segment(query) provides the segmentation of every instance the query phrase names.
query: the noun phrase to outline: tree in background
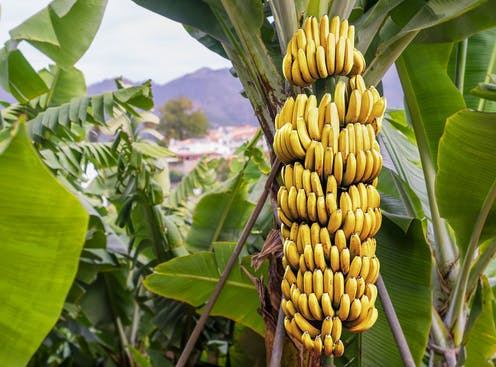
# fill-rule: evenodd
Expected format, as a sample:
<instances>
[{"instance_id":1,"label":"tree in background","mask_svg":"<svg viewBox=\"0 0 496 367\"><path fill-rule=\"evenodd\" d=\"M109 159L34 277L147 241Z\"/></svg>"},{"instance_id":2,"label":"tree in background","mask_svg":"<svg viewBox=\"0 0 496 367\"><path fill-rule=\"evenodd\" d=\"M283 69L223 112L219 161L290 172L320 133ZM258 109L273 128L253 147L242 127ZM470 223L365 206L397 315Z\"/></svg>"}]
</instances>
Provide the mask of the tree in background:
<instances>
[{"instance_id":1,"label":"tree in background","mask_svg":"<svg viewBox=\"0 0 496 367\"><path fill-rule=\"evenodd\" d=\"M162 133L163 131L167 144L170 139L184 140L190 138L197 138L205 136L210 125L208 120L204 113L200 110L194 110L193 101L184 97L173 99L168 101L159 109L162 114L158 128Z\"/></svg>"}]
</instances>

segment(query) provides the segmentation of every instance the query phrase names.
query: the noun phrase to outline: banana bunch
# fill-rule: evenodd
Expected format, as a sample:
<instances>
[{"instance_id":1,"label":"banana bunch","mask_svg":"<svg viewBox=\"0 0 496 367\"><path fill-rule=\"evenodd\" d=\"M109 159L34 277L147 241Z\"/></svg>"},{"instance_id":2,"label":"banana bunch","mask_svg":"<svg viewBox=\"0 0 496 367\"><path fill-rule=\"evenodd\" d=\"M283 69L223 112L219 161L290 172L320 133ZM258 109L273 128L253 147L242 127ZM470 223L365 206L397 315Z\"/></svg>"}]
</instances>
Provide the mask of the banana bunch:
<instances>
[{"instance_id":1,"label":"banana bunch","mask_svg":"<svg viewBox=\"0 0 496 367\"><path fill-rule=\"evenodd\" d=\"M303 28L297 31L287 45L287 52L283 60L283 72L286 79L291 83L301 87L305 87L313 83L320 78L325 78L330 75L352 75L361 74L365 68L365 60L361 52L354 48L355 29L353 25L349 25L347 20L340 21L339 16L333 17L330 23L328 17L324 14L319 23L315 17L306 17Z\"/></svg>"},{"instance_id":2,"label":"banana bunch","mask_svg":"<svg viewBox=\"0 0 496 367\"><path fill-rule=\"evenodd\" d=\"M374 237L381 227L380 195L375 187L383 162L376 136L380 132L387 103L373 86L367 87L361 74L365 68L365 62L361 53L354 48L354 27L336 17L330 22L325 15L318 24L316 18L310 17L305 20L303 28L298 30L290 42L283 63L284 76L291 83L301 86L311 85L316 79L336 75L349 75L348 81L338 80L332 93L327 93L318 101L316 96L303 94L288 98L275 119L274 152L284 164L281 174L283 184L277 193L278 215L281 221L281 235L283 243L283 264L285 271L281 285L283 297L281 306L285 314L284 324L288 334L301 342L306 349L320 355L340 357L345 352L341 337L343 328L355 333L367 330L377 321L378 313L375 304L377 297L376 281L379 275L380 264L376 254L376 241Z\"/></svg>"}]
</instances>

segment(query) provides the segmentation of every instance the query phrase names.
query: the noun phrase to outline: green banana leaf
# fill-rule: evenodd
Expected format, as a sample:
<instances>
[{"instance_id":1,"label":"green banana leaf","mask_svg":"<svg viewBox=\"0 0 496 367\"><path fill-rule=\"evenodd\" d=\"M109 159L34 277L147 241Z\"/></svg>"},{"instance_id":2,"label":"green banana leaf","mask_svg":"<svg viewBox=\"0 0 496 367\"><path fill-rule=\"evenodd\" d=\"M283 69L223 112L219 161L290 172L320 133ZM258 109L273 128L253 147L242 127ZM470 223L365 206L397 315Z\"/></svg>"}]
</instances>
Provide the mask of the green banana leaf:
<instances>
[{"instance_id":1,"label":"green banana leaf","mask_svg":"<svg viewBox=\"0 0 496 367\"><path fill-rule=\"evenodd\" d=\"M58 64L64 67L69 67L75 64L87 50L92 42L102 20L106 5L108 0L58 0L52 2L46 7L9 32L13 40L20 41L25 40Z\"/></svg>"},{"instance_id":2,"label":"green banana leaf","mask_svg":"<svg viewBox=\"0 0 496 367\"><path fill-rule=\"evenodd\" d=\"M431 288L431 255L423 233L422 224L418 219L413 221L407 233L405 233L386 218L377 236L377 255L381 263L381 273L399 320L416 365L420 365L427 345L431 322L432 293ZM399 366L403 365L389 326L379 301L378 300L379 318L375 326L361 336L362 350L361 354L362 366Z\"/></svg>"},{"instance_id":3,"label":"green banana leaf","mask_svg":"<svg viewBox=\"0 0 496 367\"><path fill-rule=\"evenodd\" d=\"M207 193L201 198L195 208L193 215L193 222L187 236L185 244L189 251L198 251L211 249L212 244L217 241L236 241L240 234L254 206L255 205L247 200L248 192L248 185L243 175L244 169L231 179Z\"/></svg>"},{"instance_id":4,"label":"green banana leaf","mask_svg":"<svg viewBox=\"0 0 496 367\"><path fill-rule=\"evenodd\" d=\"M68 292L76 274L80 252L84 243L88 219L88 215L74 196L57 181L43 164L31 144L24 125L16 125L17 130L8 147L0 156L0 171L2 175L0 182L0 263L0 365L12 367L26 365L32 355L58 319Z\"/></svg>"},{"instance_id":5,"label":"green banana leaf","mask_svg":"<svg viewBox=\"0 0 496 367\"><path fill-rule=\"evenodd\" d=\"M481 283L481 287L475 297L471 312L479 311L480 313L470 333L470 337L465 345L466 351L466 356L465 367L489 367L495 365L489 361L496 352L496 328L494 316L494 295L487 279L483 277Z\"/></svg>"},{"instance_id":6,"label":"green banana leaf","mask_svg":"<svg viewBox=\"0 0 496 367\"><path fill-rule=\"evenodd\" d=\"M178 257L157 266L152 274L145 279L144 284L147 289L164 297L180 300L198 308L198 312L200 312L217 284L234 247L229 244L214 244L212 252L203 251L188 256ZM260 302L255 286L241 268L251 269L249 257L244 257L241 264L235 265L211 313L212 316L223 316L250 328L259 334L264 336L264 324L262 318L257 312ZM264 266L262 272L267 271Z\"/></svg>"},{"instance_id":7,"label":"green banana leaf","mask_svg":"<svg viewBox=\"0 0 496 367\"><path fill-rule=\"evenodd\" d=\"M61 68L53 65L50 70L53 76L53 81L50 82L50 91L47 97L47 106L57 106L69 102L73 98L80 97L87 94L86 82L83 74L80 70L74 67Z\"/></svg>"},{"instance_id":8,"label":"green banana leaf","mask_svg":"<svg viewBox=\"0 0 496 367\"><path fill-rule=\"evenodd\" d=\"M494 158L496 135L496 114L463 110L450 117L447 121L445 131L440 141L438 162L439 168L436 184L436 192L441 215L448 220L456 234L460 248L465 252L478 216L486 196L496 177L496 162ZM496 209L494 205L489 214L481 238L481 242L496 234Z\"/></svg>"},{"instance_id":9,"label":"green banana leaf","mask_svg":"<svg viewBox=\"0 0 496 367\"><path fill-rule=\"evenodd\" d=\"M404 93L407 106L417 137L417 143L421 151L428 150L432 163L436 168L437 153L439 140L443 132L446 119L451 115L465 107L464 100L449 77L446 71L453 44L411 44L397 61L396 65Z\"/></svg>"}]
</instances>

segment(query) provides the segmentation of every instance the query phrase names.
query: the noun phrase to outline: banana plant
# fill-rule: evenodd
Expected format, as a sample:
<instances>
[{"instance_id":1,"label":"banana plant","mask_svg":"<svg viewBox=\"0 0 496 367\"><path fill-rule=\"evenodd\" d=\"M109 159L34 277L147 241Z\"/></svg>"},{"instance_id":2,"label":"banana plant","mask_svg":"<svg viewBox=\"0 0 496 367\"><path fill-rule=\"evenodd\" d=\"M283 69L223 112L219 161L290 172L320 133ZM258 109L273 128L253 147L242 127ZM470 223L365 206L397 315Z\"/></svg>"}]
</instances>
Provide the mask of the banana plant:
<instances>
[{"instance_id":1,"label":"banana plant","mask_svg":"<svg viewBox=\"0 0 496 367\"><path fill-rule=\"evenodd\" d=\"M491 158L495 116L493 102L469 94L480 83L488 83L495 66L494 19L489 16L492 4L488 1L443 1L412 2L406 1L256 1L217 0L211 1L175 1L133 0L139 5L183 24L192 37L213 51L231 61L258 118L273 161L274 119L288 95L300 92L300 88L285 86L281 66L288 42L307 15L347 18L356 28L356 47L364 54L368 66L364 75L367 84L381 86L381 79L392 64L396 65L405 97L405 112L389 111L381 143L387 164L379 179L386 221L378 236L378 254L384 260L381 272L389 292L415 365L490 365L495 352L494 331L494 295L486 278L494 276L490 261L495 252L494 207L496 167ZM386 321L382 315L375 327L358 337L350 337L344 358L332 361L336 365L401 365L401 359ZM332 90L333 80L316 83L316 94ZM286 347L283 365L298 365L291 352ZM269 291L279 295L278 285L275 281Z\"/></svg>"}]
</instances>

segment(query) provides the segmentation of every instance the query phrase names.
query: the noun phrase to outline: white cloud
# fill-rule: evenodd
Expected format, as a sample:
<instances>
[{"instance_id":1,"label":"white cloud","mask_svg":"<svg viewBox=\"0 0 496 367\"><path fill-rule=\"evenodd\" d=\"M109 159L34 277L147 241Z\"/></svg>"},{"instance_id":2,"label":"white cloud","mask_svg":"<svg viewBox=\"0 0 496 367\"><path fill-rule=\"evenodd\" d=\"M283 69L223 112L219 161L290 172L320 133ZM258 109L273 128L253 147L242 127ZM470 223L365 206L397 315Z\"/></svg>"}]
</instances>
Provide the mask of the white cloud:
<instances>
[{"instance_id":1,"label":"white cloud","mask_svg":"<svg viewBox=\"0 0 496 367\"><path fill-rule=\"evenodd\" d=\"M138 81L150 78L159 83L163 83L171 80L202 67L221 68L230 66L230 62L207 49L187 34L182 25L145 9L137 5L130 0L110 0L101 26L92 45L76 66L84 72L88 83L121 75L132 80ZM2 18L0 22L0 38L4 43L8 38L8 30L14 27L49 3L49 1L29 0L18 1L14 0L2 1ZM50 61L31 47L23 44L21 48L30 62L37 68L45 67Z\"/></svg>"}]
</instances>

